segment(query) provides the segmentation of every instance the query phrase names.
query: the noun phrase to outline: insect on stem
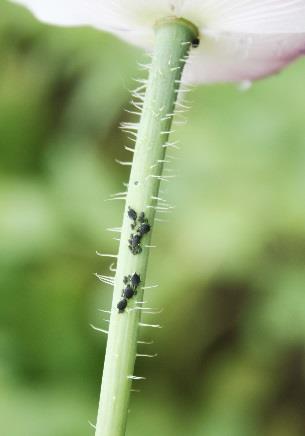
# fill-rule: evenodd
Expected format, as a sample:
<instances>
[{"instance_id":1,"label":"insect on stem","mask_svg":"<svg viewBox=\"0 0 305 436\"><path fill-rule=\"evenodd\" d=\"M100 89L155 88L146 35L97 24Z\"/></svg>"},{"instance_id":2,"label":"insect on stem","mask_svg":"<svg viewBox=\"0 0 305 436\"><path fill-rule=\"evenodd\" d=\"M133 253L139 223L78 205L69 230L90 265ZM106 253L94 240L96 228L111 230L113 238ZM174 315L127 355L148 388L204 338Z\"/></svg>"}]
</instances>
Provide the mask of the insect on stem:
<instances>
[{"instance_id":1,"label":"insect on stem","mask_svg":"<svg viewBox=\"0 0 305 436\"><path fill-rule=\"evenodd\" d=\"M99 275L99 278L108 284L114 283L114 288L105 361L95 436L123 436L125 432L132 383L145 378L133 375L136 357L154 357L155 353L149 354L136 353L138 344L151 343L138 340L139 330L158 329L162 327L158 324L148 324L141 321L141 313L159 313L149 308L145 309L143 297L144 290L154 288L145 284L147 267L149 254L153 246L151 242L152 231L154 227L156 212L167 212L169 208L159 197L160 181L168 182L174 177L170 175L163 175L163 167L166 162L166 153L168 148L177 148L176 144L169 141L174 113L184 65L192 46L198 45L198 31L193 24L183 19L165 19L156 24L155 33L155 47L151 65L143 67L149 70L149 78L133 92L133 103L137 111L141 112L140 123L123 123L122 128L127 131L131 141L135 143L135 148L124 147L133 152L133 159L129 181L126 185L127 193L120 193L112 198L126 200L122 228L120 228L120 243L118 256L97 253L101 256L117 259L115 278ZM124 165L129 165L129 162L119 162Z\"/></svg>"}]
</instances>

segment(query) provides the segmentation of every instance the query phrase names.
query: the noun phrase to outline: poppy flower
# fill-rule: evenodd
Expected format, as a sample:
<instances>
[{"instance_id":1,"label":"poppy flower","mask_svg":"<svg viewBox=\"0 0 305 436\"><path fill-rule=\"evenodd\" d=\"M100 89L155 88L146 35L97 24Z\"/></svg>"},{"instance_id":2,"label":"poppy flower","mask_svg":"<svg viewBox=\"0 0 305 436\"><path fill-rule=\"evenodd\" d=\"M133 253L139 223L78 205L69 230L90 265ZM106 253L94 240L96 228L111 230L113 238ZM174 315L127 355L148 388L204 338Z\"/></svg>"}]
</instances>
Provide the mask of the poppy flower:
<instances>
[{"instance_id":1,"label":"poppy flower","mask_svg":"<svg viewBox=\"0 0 305 436\"><path fill-rule=\"evenodd\" d=\"M284 66L305 53L305 0L13 0L26 6L42 21L57 25L70 26L88 25L112 33L129 42L149 50L155 48L148 79L140 82L140 86L133 92L136 100L134 104L140 116L139 123L124 123L123 128L131 131L131 138L135 143L135 148L125 148L133 154L133 162L122 162L132 166L127 192L119 193L114 199L125 201L125 208L118 254L99 254L105 257L116 258L115 276L96 275L101 281L114 287L112 306L110 311L109 330L94 328L108 336L99 408L95 436L124 435L129 411L129 402L131 383L146 378L133 374L136 357L154 357L154 355L137 353L139 327L158 328L158 324L141 323L141 313L155 313L145 306L143 298L144 290L151 288L145 284L151 237L157 212L166 212L171 208L159 196L160 182L169 180L173 175L162 175L167 147L176 147L169 140L175 107L181 111L184 107L178 99L182 72L184 81L194 83L235 82L255 80L280 71Z\"/></svg>"},{"instance_id":2,"label":"poppy flower","mask_svg":"<svg viewBox=\"0 0 305 436\"><path fill-rule=\"evenodd\" d=\"M184 73L184 81L195 83L234 82L259 79L279 71L292 61L305 53L305 0L149 0L112 0L14 0L15 2L26 6L42 21L57 25L70 26L89 25L101 30L109 31L134 44L149 49L154 45L154 24L163 18L171 16L184 18L196 25L200 33L200 46L191 55Z\"/></svg>"}]
</instances>

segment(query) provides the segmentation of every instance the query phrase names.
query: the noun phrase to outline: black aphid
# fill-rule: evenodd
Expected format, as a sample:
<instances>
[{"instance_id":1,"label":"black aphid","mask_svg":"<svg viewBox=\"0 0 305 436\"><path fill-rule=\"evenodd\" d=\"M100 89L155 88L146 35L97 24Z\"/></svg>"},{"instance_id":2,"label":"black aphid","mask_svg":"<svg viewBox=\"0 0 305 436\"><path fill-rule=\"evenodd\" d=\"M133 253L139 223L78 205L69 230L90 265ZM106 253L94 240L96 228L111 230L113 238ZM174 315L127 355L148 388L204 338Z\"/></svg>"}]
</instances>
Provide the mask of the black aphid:
<instances>
[{"instance_id":1,"label":"black aphid","mask_svg":"<svg viewBox=\"0 0 305 436\"><path fill-rule=\"evenodd\" d=\"M200 39L198 38L196 38L192 40L192 46L193 48L197 48L200 44Z\"/></svg>"},{"instance_id":2,"label":"black aphid","mask_svg":"<svg viewBox=\"0 0 305 436\"><path fill-rule=\"evenodd\" d=\"M141 235L140 235L136 233L137 234L131 234L129 241L130 245L132 245L134 247L138 245L141 241Z\"/></svg>"},{"instance_id":3,"label":"black aphid","mask_svg":"<svg viewBox=\"0 0 305 436\"><path fill-rule=\"evenodd\" d=\"M133 255L136 255L142 253L142 247L139 245L134 246L134 247L130 245L129 244L129 248Z\"/></svg>"},{"instance_id":4,"label":"black aphid","mask_svg":"<svg viewBox=\"0 0 305 436\"><path fill-rule=\"evenodd\" d=\"M127 304L127 300L128 299L124 298L117 304L117 309L118 309L120 313L124 312L125 308L126 310Z\"/></svg>"},{"instance_id":5,"label":"black aphid","mask_svg":"<svg viewBox=\"0 0 305 436\"><path fill-rule=\"evenodd\" d=\"M130 279L130 275L128 276L124 276L123 281L123 283L127 285L129 283Z\"/></svg>"},{"instance_id":6,"label":"black aphid","mask_svg":"<svg viewBox=\"0 0 305 436\"><path fill-rule=\"evenodd\" d=\"M137 288L141 281L140 279L140 275L139 275L136 273L134 273L131 277L131 284L135 290Z\"/></svg>"},{"instance_id":7,"label":"black aphid","mask_svg":"<svg viewBox=\"0 0 305 436\"><path fill-rule=\"evenodd\" d=\"M142 249L140 245L141 239L141 235L137 234L131 234L129 241L128 239L129 244L129 248L134 255L138 254L142 252Z\"/></svg>"},{"instance_id":8,"label":"black aphid","mask_svg":"<svg viewBox=\"0 0 305 436\"><path fill-rule=\"evenodd\" d=\"M132 298L135 294L135 292L133 288L129 285L127 285L123 292L124 293L124 297L127 299L128 299Z\"/></svg>"},{"instance_id":9,"label":"black aphid","mask_svg":"<svg viewBox=\"0 0 305 436\"><path fill-rule=\"evenodd\" d=\"M138 218L139 223L147 223L148 221L145 217L145 213L143 212L141 212Z\"/></svg>"},{"instance_id":10,"label":"black aphid","mask_svg":"<svg viewBox=\"0 0 305 436\"><path fill-rule=\"evenodd\" d=\"M137 230L140 235L142 236L146 234L151 230L151 226L147 223L143 222L145 223L143 223L139 226L138 230Z\"/></svg>"},{"instance_id":11,"label":"black aphid","mask_svg":"<svg viewBox=\"0 0 305 436\"><path fill-rule=\"evenodd\" d=\"M129 206L128 210L128 214L129 218L135 222L137 219L137 215L136 211Z\"/></svg>"}]
</instances>

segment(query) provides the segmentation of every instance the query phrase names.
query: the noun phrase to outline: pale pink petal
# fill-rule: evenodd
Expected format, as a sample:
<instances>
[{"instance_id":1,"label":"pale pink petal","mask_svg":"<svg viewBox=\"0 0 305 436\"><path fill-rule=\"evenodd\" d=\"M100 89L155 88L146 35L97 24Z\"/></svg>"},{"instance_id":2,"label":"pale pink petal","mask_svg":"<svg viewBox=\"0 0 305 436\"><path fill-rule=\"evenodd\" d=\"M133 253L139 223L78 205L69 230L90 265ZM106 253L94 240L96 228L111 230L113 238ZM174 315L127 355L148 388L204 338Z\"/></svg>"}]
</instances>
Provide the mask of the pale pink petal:
<instances>
[{"instance_id":1,"label":"pale pink petal","mask_svg":"<svg viewBox=\"0 0 305 436\"><path fill-rule=\"evenodd\" d=\"M181 14L198 24L201 29L209 29L222 32L255 33L305 33L305 0L184 0L181 10Z\"/></svg>"},{"instance_id":2,"label":"pale pink petal","mask_svg":"<svg viewBox=\"0 0 305 436\"><path fill-rule=\"evenodd\" d=\"M296 58L305 54L305 34L287 34L265 35L228 33L224 33L215 37L207 37L202 39L201 44L197 49L193 51L184 75L184 81L193 83L234 82L238 82L246 80L255 80L279 71Z\"/></svg>"},{"instance_id":3,"label":"pale pink petal","mask_svg":"<svg viewBox=\"0 0 305 436\"><path fill-rule=\"evenodd\" d=\"M138 31L146 26L152 28L154 24L159 18L170 15L181 16L194 22L202 30L207 29L220 32L271 33L305 33L305 0L299 0L107 0L12 0L27 7L40 19L50 23L64 25L90 25L101 29L120 28Z\"/></svg>"},{"instance_id":4,"label":"pale pink petal","mask_svg":"<svg viewBox=\"0 0 305 436\"><path fill-rule=\"evenodd\" d=\"M193 82L214 82L252 80L277 72L294 59L304 54L305 42L305 0L107 0L13 0L17 3L25 5L40 19L50 23L69 26L80 25L88 25L114 33L123 39L141 47L152 48L154 41L154 23L165 16L181 16L193 22L200 28L201 38L200 47L193 51L190 64L185 71L185 80Z\"/></svg>"}]
</instances>

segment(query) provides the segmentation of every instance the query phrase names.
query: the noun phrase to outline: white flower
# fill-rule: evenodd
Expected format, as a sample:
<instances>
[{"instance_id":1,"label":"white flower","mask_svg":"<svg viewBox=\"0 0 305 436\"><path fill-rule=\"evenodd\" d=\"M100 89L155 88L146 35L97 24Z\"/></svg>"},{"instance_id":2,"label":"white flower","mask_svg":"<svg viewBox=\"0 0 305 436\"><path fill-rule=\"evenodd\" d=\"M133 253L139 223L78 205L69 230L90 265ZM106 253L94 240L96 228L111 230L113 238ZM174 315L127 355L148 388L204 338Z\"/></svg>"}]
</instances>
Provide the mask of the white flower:
<instances>
[{"instance_id":1,"label":"white flower","mask_svg":"<svg viewBox=\"0 0 305 436\"><path fill-rule=\"evenodd\" d=\"M192 82L231 82L257 79L281 70L284 66L305 53L305 0L12 0L28 7L41 20L53 24L69 26L89 25L102 30L109 31L134 44L147 48L153 46L154 34L154 25L157 20L169 16L182 17L194 23L199 28L201 36L200 46L193 51L183 79Z\"/></svg>"}]
</instances>

